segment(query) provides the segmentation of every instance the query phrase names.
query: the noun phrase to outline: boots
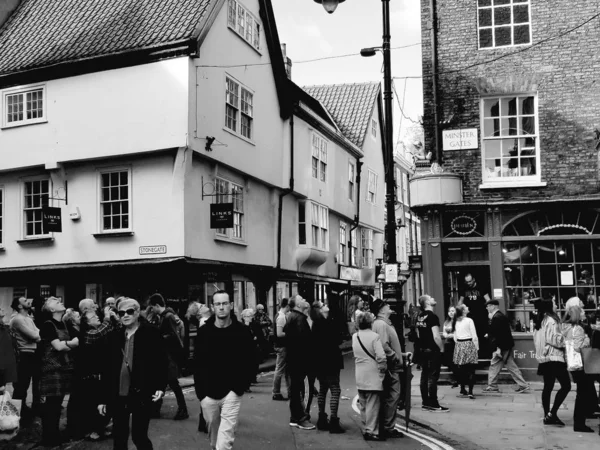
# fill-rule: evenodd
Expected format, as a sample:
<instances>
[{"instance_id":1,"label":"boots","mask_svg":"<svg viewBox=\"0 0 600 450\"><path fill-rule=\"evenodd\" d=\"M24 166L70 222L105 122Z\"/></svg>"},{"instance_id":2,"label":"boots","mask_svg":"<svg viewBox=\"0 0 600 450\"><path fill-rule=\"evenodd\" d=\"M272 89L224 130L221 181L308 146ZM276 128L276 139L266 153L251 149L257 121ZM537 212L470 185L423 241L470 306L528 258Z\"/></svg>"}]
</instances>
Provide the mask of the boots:
<instances>
[{"instance_id":1,"label":"boots","mask_svg":"<svg viewBox=\"0 0 600 450\"><path fill-rule=\"evenodd\" d=\"M190 417L189 416L186 406L178 408L178 409L175 416L174 415L174 420L184 420Z\"/></svg>"},{"instance_id":2,"label":"boots","mask_svg":"<svg viewBox=\"0 0 600 450\"><path fill-rule=\"evenodd\" d=\"M345 433L345 429L341 427L340 421L338 417L331 417L329 423L329 432L333 434L340 434Z\"/></svg>"},{"instance_id":3,"label":"boots","mask_svg":"<svg viewBox=\"0 0 600 450\"><path fill-rule=\"evenodd\" d=\"M318 430L322 430L324 431L329 429L329 424L326 413L319 413L319 417L317 423L317 428Z\"/></svg>"}]
</instances>

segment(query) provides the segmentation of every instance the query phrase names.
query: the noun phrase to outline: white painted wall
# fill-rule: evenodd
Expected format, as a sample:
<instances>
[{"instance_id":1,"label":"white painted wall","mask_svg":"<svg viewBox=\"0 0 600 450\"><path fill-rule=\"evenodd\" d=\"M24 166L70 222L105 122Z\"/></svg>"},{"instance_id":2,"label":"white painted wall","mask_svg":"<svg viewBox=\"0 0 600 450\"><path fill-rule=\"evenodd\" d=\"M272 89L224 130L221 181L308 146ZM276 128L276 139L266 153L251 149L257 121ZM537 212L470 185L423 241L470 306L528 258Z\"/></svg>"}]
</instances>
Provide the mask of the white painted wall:
<instances>
[{"instance_id":1,"label":"white painted wall","mask_svg":"<svg viewBox=\"0 0 600 450\"><path fill-rule=\"evenodd\" d=\"M46 82L47 123L0 129L0 170L29 167L46 163L77 160L135 153L186 145L188 118L189 70L189 57L182 57L149 64L70 77Z\"/></svg>"}]
</instances>

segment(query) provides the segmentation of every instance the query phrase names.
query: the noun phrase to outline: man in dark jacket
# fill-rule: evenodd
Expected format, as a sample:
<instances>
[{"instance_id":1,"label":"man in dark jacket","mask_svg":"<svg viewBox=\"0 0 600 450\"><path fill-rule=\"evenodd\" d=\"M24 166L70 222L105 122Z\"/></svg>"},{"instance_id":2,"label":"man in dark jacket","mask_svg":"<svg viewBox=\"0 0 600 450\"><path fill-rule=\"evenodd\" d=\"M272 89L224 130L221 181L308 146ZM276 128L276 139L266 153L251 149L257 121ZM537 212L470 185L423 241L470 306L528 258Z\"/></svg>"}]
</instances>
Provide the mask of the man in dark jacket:
<instances>
[{"instance_id":1,"label":"man in dark jacket","mask_svg":"<svg viewBox=\"0 0 600 450\"><path fill-rule=\"evenodd\" d=\"M178 409L173 420L186 420L189 416L183 392L178 380L181 371L180 365L183 360L183 343L178 329L183 326L182 320L176 314L172 308L167 308L164 299L161 294L156 293L150 296L148 303L152 310L154 317L154 323L158 328L165 342L168 356L168 384L175 396L178 404ZM161 400L156 405L153 416L160 416Z\"/></svg>"},{"instance_id":2,"label":"man in dark jacket","mask_svg":"<svg viewBox=\"0 0 600 450\"><path fill-rule=\"evenodd\" d=\"M209 319L198 331L195 348L195 369L194 378L196 394L200 402L203 416L206 421L211 449L232 449L243 394L250 384L253 373L253 340L248 328L241 324L231 312L233 306L227 291L217 290L212 297L214 319Z\"/></svg>"},{"instance_id":3,"label":"man in dark jacket","mask_svg":"<svg viewBox=\"0 0 600 450\"><path fill-rule=\"evenodd\" d=\"M114 450L126 450L128 446L130 415L132 422L132 440L138 450L152 450L153 446L148 436L150 417L150 405L162 398L167 381L167 371L168 359L164 343L159 331L154 327L145 323L140 323L140 305L135 299L126 298L119 303L117 312L123 327L108 336L106 362L102 376L103 396L107 403L98 407L100 414L106 414L106 408L112 411Z\"/></svg>"},{"instance_id":4,"label":"man in dark jacket","mask_svg":"<svg viewBox=\"0 0 600 450\"><path fill-rule=\"evenodd\" d=\"M514 342L508 318L499 310L499 300L491 299L486 302L486 307L490 320L489 333L487 337L490 343L490 347L493 351L488 376L488 386L482 390L485 392L499 392L497 381L499 374L503 367L507 369L518 386L515 392L522 393L529 391L530 387L524 379L520 370L515 363L512 350L514 346Z\"/></svg>"},{"instance_id":5,"label":"man in dark jacket","mask_svg":"<svg viewBox=\"0 0 600 450\"><path fill-rule=\"evenodd\" d=\"M345 431L340 425L338 414L337 415L341 391L340 384L340 372L343 367L343 358L339 346L342 340L336 324L329 316L329 307L325 304L321 309L321 317L314 321L312 329L314 342L319 343L315 347L315 370L319 383L318 403L319 415L317 426L318 430L328 430L332 433L344 433ZM329 389L331 391L330 404L330 421L328 422L325 410L327 393Z\"/></svg>"},{"instance_id":6,"label":"man in dark jacket","mask_svg":"<svg viewBox=\"0 0 600 450\"><path fill-rule=\"evenodd\" d=\"M312 341L311 329L305 313L310 309L310 304L299 295L295 295L289 302L290 309L284 329L287 343L287 365L290 378L290 426L306 430L312 430L316 427L309 421L309 417L305 410L302 399L302 393L304 389L304 380L310 374L311 359L315 356L311 345Z\"/></svg>"}]
</instances>

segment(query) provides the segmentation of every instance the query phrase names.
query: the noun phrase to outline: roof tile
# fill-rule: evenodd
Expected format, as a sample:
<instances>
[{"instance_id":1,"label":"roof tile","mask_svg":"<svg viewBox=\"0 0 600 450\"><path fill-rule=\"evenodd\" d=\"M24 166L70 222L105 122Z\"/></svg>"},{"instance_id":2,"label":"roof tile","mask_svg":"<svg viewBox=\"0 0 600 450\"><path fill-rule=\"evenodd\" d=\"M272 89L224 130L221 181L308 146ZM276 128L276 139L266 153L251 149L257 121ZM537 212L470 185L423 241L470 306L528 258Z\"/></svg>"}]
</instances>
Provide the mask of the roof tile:
<instances>
[{"instance_id":1,"label":"roof tile","mask_svg":"<svg viewBox=\"0 0 600 450\"><path fill-rule=\"evenodd\" d=\"M369 122L375 105L375 101L380 91L380 85L377 81L364 83L332 85L309 86L303 87L303 90L323 104L334 120L344 135L361 149L369 126Z\"/></svg>"},{"instance_id":2,"label":"roof tile","mask_svg":"<svg viewBox=\"0 0 600 450\"><path fill-rule=\"evenodd\" d=\"M20 5L0 30L0 75L96 56L102 56L124 51L138 49L153 45L166 44L190 38L201 20L205 17L210 5L217 0L22 0Z\"/></svg>"}]
</instances>

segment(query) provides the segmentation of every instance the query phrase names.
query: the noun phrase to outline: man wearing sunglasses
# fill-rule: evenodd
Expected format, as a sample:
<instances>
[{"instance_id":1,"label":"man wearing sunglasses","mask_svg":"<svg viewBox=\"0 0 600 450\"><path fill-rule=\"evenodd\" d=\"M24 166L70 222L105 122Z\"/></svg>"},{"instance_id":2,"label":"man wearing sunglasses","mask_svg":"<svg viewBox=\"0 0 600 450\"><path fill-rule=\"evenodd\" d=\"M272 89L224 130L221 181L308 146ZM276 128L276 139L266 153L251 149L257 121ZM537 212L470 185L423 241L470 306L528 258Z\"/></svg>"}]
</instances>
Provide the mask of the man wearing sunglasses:
<instances>
[{"instance_id":1,"label":"man wearing sunglasses","mask_svg":"<svg viewBox=\"0 0 600 450\"><path fill-rule=\"evenodd\" d=\"M214 320L209 319L198 331L195 347L195 362L196 370L194 376L195 388L207 426L211 449L232 449L241 403L241 398L255 375L253 364L254 347L253 340L248 327L243 325L231 314L233 305L227 292L220 290L214 293L212 297Z\"/></svg>"},{"instance_id":2,"label":"man wearing sunglasses","mask_svg":"<svg viewBox=\"0 0 600 450\"><path fill-rule=\"evenodd\" d=\"M128 446L130 415L132 421L131 432L134 445L140 450L150 450L154 448L148 436L148 431L150 419L151 405L161 399L164 394L163 390L167 383L167 373L168 359L163 339L158 329L146 323L140 323L140 305L135 299L125 298L119 303L117 313L123 328L108 336L108 356L105 366L105 372L102 377L103 387L103 398L107 399L107 404L99 405L98 409L101 415L106 414L107 406L113 417L114 450L126 450Z\"/></svg>"}]
</instances>

